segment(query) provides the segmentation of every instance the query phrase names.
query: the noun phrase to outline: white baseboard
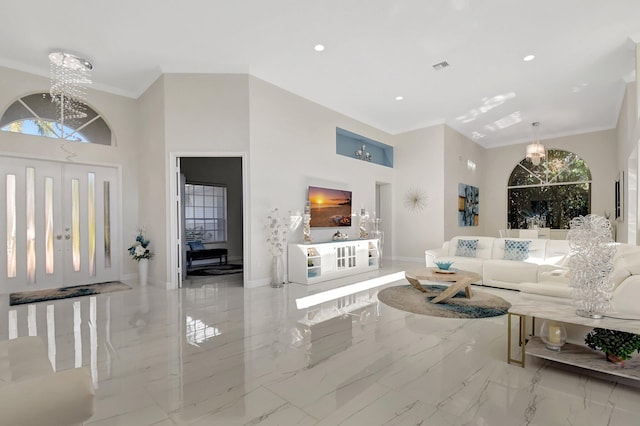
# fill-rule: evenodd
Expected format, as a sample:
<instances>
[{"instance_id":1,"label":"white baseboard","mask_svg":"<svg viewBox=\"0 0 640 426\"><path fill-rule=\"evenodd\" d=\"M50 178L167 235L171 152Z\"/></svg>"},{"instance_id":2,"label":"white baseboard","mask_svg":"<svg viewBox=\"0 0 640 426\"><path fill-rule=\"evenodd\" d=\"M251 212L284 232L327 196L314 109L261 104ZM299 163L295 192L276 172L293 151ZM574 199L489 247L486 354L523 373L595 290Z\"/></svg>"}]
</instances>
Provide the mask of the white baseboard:
<instances>
[{"instance_id":1,"label":"white baseboard","mask_svg":"<svg viewBox=\"0 0 640 426\"><path fill-rule=\"evenodd\" d=\"M412 258L414 257L407 257L396 256L392 257L392 260L399 261L411 262L420 263L424 263L425 261L424 257ZM384 258L383 261L384 263Z\"/></svg>"},{"instance_id":2,"label":"white baseboard","mask_svg":"<svg viewBox=\"0 0 640 426\"><path fill-rule=\"evenodd\" d=\"M246 283L245 288L255 288L270 285L271 281L270 277L266 278L262 278L255 280L247 280Z\"/></svg>"}]
</instances>

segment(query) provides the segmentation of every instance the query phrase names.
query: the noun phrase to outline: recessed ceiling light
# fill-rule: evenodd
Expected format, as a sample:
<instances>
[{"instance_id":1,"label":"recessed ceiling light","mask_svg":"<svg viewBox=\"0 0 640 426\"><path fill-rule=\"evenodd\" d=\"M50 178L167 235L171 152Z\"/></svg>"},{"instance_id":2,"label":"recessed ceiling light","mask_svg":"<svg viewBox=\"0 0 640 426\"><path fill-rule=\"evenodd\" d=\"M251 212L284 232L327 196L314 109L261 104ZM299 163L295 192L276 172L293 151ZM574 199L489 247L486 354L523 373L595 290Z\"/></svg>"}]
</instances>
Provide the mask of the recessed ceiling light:
<instances>
[{"instance_id":1,"label":"recessed ceiling light","mask_svg":"<svg viewBox=\"0 0 640 426\"><path fill-rule=\"evenodd\" d=\"M523 59L523 61L527 62L531 61L535 59L535 55L531 54L526 56Z\"/></svg>"},{"instance_id":2,"label":"recessed ceiling light","mask_svg":"<svg viewBox=\"0 0 640 426\"><path fill-rule=\"evenodd\" d=\"M314 46L314 50L317 52L321 52L325 50L325 46L321 44L318 44Z\"/></svg>"},{"instance_id":3,"label":"recessed ceiling light","mask_svg":"<svg viewBox=\"0 0 640 426\"><path fill-rule=\"evenodd\" d=\"M404 99L404 97L402 96L396 96L395 99L396 101L400 101Z\"/></svg>"}]
</instances>

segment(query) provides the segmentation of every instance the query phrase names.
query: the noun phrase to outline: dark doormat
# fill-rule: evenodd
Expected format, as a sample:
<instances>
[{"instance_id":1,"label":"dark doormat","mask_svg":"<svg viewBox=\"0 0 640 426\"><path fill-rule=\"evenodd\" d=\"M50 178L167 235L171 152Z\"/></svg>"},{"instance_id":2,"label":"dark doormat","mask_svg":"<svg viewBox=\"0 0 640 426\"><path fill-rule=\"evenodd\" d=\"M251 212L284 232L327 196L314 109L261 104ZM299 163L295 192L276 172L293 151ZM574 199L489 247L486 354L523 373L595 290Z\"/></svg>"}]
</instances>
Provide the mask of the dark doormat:
<instances>
[{"instance_id":1,"label":"dark doormat","mask_svg":"<svg viewBox=\"0 0 640 426\"><path fill-rule=\"evenodd\" d=\"M243 273L243 265L229 264L224 265L209 266L205 267L188 271L186 275L199 276L222 275L230 274Z\"/></svg>"},{"instance_id":2,"label":"dark doormat","mask_svg":"<svg viewBox=\"0 0 640 426\"><path fill-rule=\"evenodd\" d=\"M124 290L130 290L131 287L123 283L116 281L110 282L82 285L48 289L10 293L10 305L16 305L62 299L89 295L93 295Z\"/></svg>"}]
</instances>

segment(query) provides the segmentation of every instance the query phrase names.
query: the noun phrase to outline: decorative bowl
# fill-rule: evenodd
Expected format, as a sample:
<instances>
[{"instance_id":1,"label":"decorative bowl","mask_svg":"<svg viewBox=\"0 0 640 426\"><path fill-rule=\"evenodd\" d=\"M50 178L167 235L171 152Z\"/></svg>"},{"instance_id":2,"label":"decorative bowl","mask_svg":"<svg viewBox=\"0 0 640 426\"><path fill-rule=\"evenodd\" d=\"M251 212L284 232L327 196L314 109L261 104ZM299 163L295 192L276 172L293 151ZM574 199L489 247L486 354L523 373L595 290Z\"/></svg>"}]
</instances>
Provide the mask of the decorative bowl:
<instances>
[{"instance_id":1,"label":"decorative bowl","mask_svg":"<svg viewBox=\"0 0 640 426\"><path fill-rule=\"evenodd\" d=\"M449 270L450 266L455 262L449 261L435 261L436 266L441 270Z\"/></svg>"}]
</instances>

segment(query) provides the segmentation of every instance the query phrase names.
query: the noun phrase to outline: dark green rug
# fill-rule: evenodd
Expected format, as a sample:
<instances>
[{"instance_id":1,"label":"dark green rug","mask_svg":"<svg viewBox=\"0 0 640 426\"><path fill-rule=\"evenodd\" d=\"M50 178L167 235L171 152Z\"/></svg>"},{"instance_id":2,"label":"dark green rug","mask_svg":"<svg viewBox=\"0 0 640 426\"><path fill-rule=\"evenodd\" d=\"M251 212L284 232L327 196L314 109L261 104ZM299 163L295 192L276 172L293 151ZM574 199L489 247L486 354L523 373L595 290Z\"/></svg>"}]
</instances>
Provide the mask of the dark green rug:
<instances>
[{"instance_id":1,"label":"dark green rug","mask_svg":"<svg viewBox=\"0 0 640 426\"><path fill-rule=\"evenodd\" d=\"M447 287L440 285L424 285L423 288L428 292L422 293L410 285L404 285L385 288L378 293L378 299L385 304L394 308L418 314L440 317L453 318L483 318L503 315L507 313L512 304L497 296L472 289L472 299L467 299L463 290L446 301L436 304L429 302Z\"/></svg>"},{"instance_id":2,"label":"dark green rug","mask_svg":"<svg viewBox=\"0 0 640 426\"><path fill-rule=\"evenodd\" d=\"M10 305L17 305L62 299L89 295L93 295L124 290L130 290L131 287L123 283L117 281L109 282L84 285L73 286L50 289L39 290L10 293Z\"/></svg>"}]
</instances>

